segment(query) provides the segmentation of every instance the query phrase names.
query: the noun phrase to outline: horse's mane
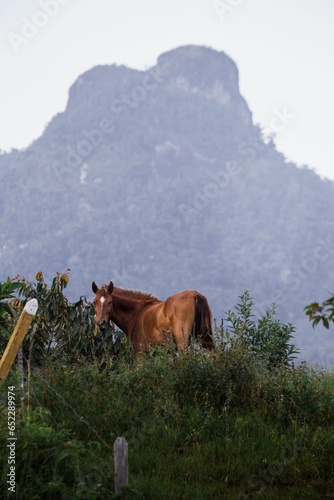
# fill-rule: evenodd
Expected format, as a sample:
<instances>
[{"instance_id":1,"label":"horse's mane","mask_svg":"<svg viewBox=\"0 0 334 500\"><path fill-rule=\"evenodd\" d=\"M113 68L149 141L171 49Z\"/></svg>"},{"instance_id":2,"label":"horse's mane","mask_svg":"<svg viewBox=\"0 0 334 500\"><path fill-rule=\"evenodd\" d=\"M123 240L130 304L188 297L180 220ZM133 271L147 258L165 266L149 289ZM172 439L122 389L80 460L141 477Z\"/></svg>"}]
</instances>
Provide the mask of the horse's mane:
<instances>
[{"instance_id":1,"label":"horse's mane","mask_svg":"<svg viewBox=\"0 0 334 500\"><path fill-rule=\"evenodd\" d=\"M149 293L135 290L132 290L120 288L115 286L113 290L113 294L132 299L135 299L143 301L158 301L159 299L155 296ZM107 287L109 285L103 285L103 287Z\"/></svg>"}]
</instances>

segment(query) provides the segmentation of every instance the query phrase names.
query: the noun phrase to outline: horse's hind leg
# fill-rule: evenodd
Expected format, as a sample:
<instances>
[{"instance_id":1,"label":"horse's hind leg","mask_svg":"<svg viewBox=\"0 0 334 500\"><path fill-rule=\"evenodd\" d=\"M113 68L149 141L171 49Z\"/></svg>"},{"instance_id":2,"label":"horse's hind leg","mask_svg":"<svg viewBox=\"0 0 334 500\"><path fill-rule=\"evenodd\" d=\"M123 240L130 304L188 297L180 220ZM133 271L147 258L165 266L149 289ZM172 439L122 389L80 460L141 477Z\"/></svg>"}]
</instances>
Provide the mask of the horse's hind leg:
<instances>
[{"instance_id":1,"label":"horse's hind leg","mask_svg":"<svg viewBox=\"0 0 334 500\"><path fill-rule=\"evenodd\" d=\"M173 337L179 353L184 353L187 349L189 344L189 340L191 332L191 327L178 324L180 325L175 325L173 331Z\"/></svg>"},{"instance_id":2,"label":"horse's hind leg","mask_svg":"<svg viewBox=\"0 0 334 500\"><path fill-rule=\"evenodd\" d=\"M166 317L169 317L171 330L173 334L173 339L177 347L179 352L183 352L187 350L189 343L189 339L192 334L194 323L196 309L195 308L195 302L193 292L190 292L190 296L186 297L185 295L189 295L189 292L184 292L171 297L166 302Z\"/></svg>"}]
</instances>

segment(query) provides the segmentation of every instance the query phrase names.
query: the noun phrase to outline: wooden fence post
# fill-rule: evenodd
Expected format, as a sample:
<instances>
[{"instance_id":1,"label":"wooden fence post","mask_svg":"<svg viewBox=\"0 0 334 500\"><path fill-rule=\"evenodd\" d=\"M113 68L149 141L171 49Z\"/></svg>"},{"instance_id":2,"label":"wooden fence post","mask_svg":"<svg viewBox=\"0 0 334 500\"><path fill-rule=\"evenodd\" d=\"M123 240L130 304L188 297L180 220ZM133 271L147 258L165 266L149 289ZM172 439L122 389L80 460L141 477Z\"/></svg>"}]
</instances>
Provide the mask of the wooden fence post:
<instances>
[{"instance_id":1,"label":"wooden fence post","mask_svg":"<svg viewBox=\"0 0 334 500\"><path fill-rule=\"evenodd\" d=\"M115 487L115 492L116 494L121 492L123 487L128 484L128 444L124 437L118 437L117 438L114 444L114 465Z\"/></svg>"},{"instance_id":2,"label":"wooden fence post","mask_svg":"<svg viewBox=\"0 0 334 500\"><path fill-rule=\"evenodd\" d=\"M38 307L38 303L36 299L32 299L27 302L16 324L13 332L10 338L2 357L0 361L0 379L5 380L15 359L25 336L32 321L37 311Z\"/></svg>"}]
</instances>

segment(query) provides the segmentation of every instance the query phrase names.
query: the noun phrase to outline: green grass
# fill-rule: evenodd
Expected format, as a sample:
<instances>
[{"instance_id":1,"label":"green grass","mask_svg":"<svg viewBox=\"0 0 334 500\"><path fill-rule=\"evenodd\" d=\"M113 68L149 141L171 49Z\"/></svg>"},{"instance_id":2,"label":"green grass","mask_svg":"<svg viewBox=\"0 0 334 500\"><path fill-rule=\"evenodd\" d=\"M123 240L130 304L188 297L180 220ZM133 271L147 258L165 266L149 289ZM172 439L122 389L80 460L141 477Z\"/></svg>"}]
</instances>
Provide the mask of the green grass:
<instances>
[{"instance_id":1,"label":"green grass","mask_svg":"<svg viewBox=\"0 0 334 500\"><path fill-rule=\"evenodd\" d=\"M97 364L89 364L84 360L74 365L60 359L33 370L30 383L30 405L20 409L17 416L16 474L18 498L113 499L114 484L113 471L113 444L117 436L124 436L129 444L129 487L124 490L123 498L167 499L235 499L258 498L269 499L334 498L334 372L317 372L304 365L296 369L286 368L271 371L255 357L236 347L228 350L218 349L212 356L195 350L179 357L158 348L139 363L130 365L120 362L111 370L100 371ZM4 445L0 452L2 468L0 489L1 497L6 498L7 451ZM4 443L8 435L6 411L1 414L1 434ZM10 381L2 384L2 394L6 394L7 386L13 382L18 387L17 374L13 370Z\"/></svg>"}]
</instances>

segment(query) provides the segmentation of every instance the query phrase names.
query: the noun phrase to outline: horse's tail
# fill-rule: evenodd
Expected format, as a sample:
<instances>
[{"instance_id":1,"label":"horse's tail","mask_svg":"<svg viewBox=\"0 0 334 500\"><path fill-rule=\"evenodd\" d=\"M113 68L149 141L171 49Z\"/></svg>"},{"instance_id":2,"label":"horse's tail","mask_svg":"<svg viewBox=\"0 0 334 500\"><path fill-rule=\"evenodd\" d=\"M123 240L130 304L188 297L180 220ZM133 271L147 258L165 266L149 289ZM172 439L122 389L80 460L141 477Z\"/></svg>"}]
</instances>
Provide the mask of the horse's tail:
<instances>
[{"instance_id":1,"label":"horse's tail","mask_svg":"<svg viewBox=\"0 0 334 500\"><path fill-rule=\"evenodd\" d=\"M212 319L212 315L210 307L207 300L204 296L200 294L196 294L195 299L195 338L200 342L201 346L207 349L212 349L214 346L213 340Z\"/></svg>"}]
</instances>

